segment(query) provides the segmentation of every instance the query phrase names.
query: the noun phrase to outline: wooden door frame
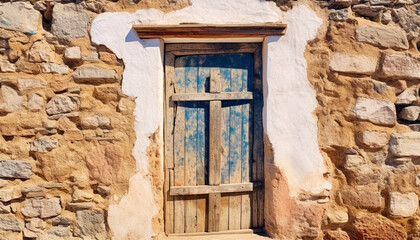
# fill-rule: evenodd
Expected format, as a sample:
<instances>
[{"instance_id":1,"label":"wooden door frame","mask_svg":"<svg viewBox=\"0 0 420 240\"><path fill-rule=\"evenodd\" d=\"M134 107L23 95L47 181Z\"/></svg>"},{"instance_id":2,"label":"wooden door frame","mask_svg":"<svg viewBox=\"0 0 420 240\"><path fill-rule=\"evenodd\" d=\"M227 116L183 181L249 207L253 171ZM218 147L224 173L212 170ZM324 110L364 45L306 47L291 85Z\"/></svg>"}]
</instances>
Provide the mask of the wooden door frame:
<instances>
[{"instance_id":1,"label":"wooden door frame","mask_svg":"<svg viewBox=\"0 0 420 240\"><path fill-rule=\"evenodd\" d=\"M255 97L260 99L254 102L254 110L256 114L254 114L254 125L257 130L253 135L253 142L252 181L259 181L258 187L254 189L254 194L252 194L251 204L253 209L251 223L251 227L260 226L264 226L264 166L262 113L263 107L263 99L262 95L263 91L262 60L262 43L180 43L178 44L165 44L164 58L164 70L165 74L164 87L165 96L164 97L164 186L163 190L164 198L164 223L165 233L173 235L172 229L174 221L168 223L166 219L175 217L170 215L174 208L173 198L170 194L170 182L174 182L173 137L175 104L169 97L174 94L173 81L174 83L174 69L175 57L180 56L205 54L250 53L254 55L254 88L259 94ZM233 233L231 230L226 232L217 232L217 234L229 233ZM241 232L252 232L252 230L247 231L238 231ZM181 234L185 236L190 234Z\"/></svg>"}]
</instances>

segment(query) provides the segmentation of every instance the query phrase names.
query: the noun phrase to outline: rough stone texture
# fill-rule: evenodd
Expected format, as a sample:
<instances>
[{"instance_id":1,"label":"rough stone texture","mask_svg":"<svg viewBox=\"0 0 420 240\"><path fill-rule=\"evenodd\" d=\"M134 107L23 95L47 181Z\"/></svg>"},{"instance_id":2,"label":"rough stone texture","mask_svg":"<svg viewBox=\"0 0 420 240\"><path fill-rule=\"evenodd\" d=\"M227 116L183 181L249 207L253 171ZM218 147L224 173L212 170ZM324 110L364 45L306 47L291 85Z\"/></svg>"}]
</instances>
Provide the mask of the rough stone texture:
<instances>
[{"instance_id":1,"label":"rough stone texture","mask_svg":"<svg viewBox=\"0 0 420 240\"><path fill-rule=\"evenodd\" d=\"M8 61L0 61L0 71L3 72L16 72L16 68L15 64L11 63Z\"/></svg>"},{"instance_id":2,"label":"rough stone texture","mask_svg":"<svg viewBox=\"0 0 420 240\"><path fill-rule=\"evenodd\" d=\"M326 232L324 236L324 240L351 240L346 232L339 229L338 230L330 231Z\"/></svg>"},{"instance_id":3,"label":"rough stone texture","mask_svg":"<svg viewBox=\"0 0 420 240\"><path fill-rule=\"evenodd\" d=\"M343 190L341 191L340 191L344 204L345 204L359 208L367 209L371 211L377 211L381 209L382 207L382 198L380 192L362 191Z\"/></svg>"},{"instance_id":4,"label":"rough stone texture","mask_svg":"<svg viewBox=\"0 0 420 240\"><path fill-rule=\"evenodd\" d=\"M28 54L29 56L29 62L33 62L37 63L44 62L52 62L54 59L54 52L46 41L36 41L32 46Z\"/></svg>"},{"instance_id":5,"label":"rough stone texture","mask_svg":"<svg viewBox=\"0 0 420 240\"><path fill-rule=\"evenodd\" d=\"M83 112L80 116L80 123L82 128L85 129L95 129L99 127L100 128L110 128L111 124L110 119L107 117L106 117L99 113L95 113Z\"/></svg>"},{"instance_id":6,"label":"rough stone texture","mask_svg":"<svg viewBox=\"0 0 420 240\"><path fill-rule=\"evenodd\" d=\"M9 231L19 232L22 231L22 224L19 220L12 216L0 216L0 229L4 230Z\"/></svg>"},{"instance_id":7,"label":"rough stone texture","mask_svg":"<svg viewBox=\"0 0 420 240\"><path fill-rule=\"evenodd\" d=\"M349 219L348 215L348 211L347 208L343 207L334 206L334 207L327 208L325 214L327 218L328 224L336 226L343 225L347 223Z\"/></svg>"},{"instance_id":8,"label":"rough stone texture","mask_svg":"<svg viewBox=\"0 0 420 240\"><path fill-rule=\"evenodd\" d=\"M389 197L390 197L389 211L392 216L401 217L409 217L416 213L416 212L419 207L419 200L418 196L414 193L413 192L406 194L402 194L398 192L391 192Z\"/></svg>"},{"instance_id":9,"label":"rough stone texture","mask_svg":"<svg viewBox=\"0 0 420 240\"><path fill-rule=\"evenodd\" d=\"M329 19L335 21L345 21L348 17L348 9L346 8L344 9L342 9L334 11L329 14Z\"/></svg>"},{"instance_id":10,"label":"rough stone texture","mask_svg":"<svg viewBox=\"0 0 420 240\"><path fill-rule=\"evenodd\" d=\"M0 201L4 202L8 202L14 199L18 199L18 198L22 197L22 195L20 191L16 187L14 188L0 189Z\"/></svg>"},{"instance_id":11,"label":"rough stone texture","mask_svg":"<svg viewBox=\"0 0 420 240\"><path fill-rule=\"evenodd\" d=\"M46 112L50 115L54 115L59 114L72 112L78 108L78 104L75 100L68 96L62 95L56 95L47 103L46 108Z\"/></svg>"},{"instance_id":12,"label":"rough stone texture","mask_svg":"<svg viewBox=\"0 0 420 240\"><path fill-rule=\"evenodd\" d=\"M48 152L58 147L58 140L49 138L47 137L42 137L44 138L39 138L37 139L33 142L32 143L30 147L30 151L39 152Z\"/></svg>"},{"instance_id":13,"label":"rough stone texture","mask_svg":"<svg viewBox=\"0 0 420 240\"><path fill-rule=\"evenodd\" d=\"M405 133L398 133L392 134L389 143L389 147L390 153L391 153L395 156L403 157L406 156L420 156L420 132L409 132Z\"/></svg>"},{"instance_id":14,"label":"rough stone texture","mask_svg":"<svg viewBox=\"0 0 420 240\"><path fill-rule=\"evenodd\" d=\"M0 160L0 177L5 178L14 178L25 179L29 178L32 174L32 168L30 163L26 161L16 160Z\"/></svg>"},{"instance_id":15,"label":"rough stone texture","mask_svg":"<svg viewBox=\"0 0 420 240\"><path fill-rule=\"evenodd\" d=\"M381 100L372 99L364 98L358 98L356 103L352 110L356 117L362 120L366 120L375 124L382 125L394 125L396 122L396 111L395 106L392 102Z\"/></svg>"},{"instance_id":16,"label":"rough stone texture","mask_svg":"<svg viewBox=\"0 0 420 240\"><path fill-rule=\"evenodd\" d=\"M345 73L362 74L372 74L376 69L377 60L363 55L350 55L342 53L334 53L331 59L330 65L330 69L333 71Z\"/></svg>"},{"instance_id":17,"label":"rough stone texture","mask_svg":"<svg viewBox=\"0 0 420 240\"><path fill-rule=\"evenodd\" d=\"M60 200L59 198L41 199L31 198L26 200L25 201L23 206L21 209L22 214L27 217L34 217L47 218L60 215L61 211Z\"/></svg>"},{"instance_id":18,"label":"rough stone texture","mask_svg":"<svg viewBox=\"0 0 420 240\"><path fill-rule=\"evenodd\" d=\"M48 86L47 82L43 80L39 79L18 79L18 86L20 91L23 91L37 89L44 88Z\"/></svg>"},{"instance_id":19,"label":"rough stone texture","mask_svg":"<svg viewBox=\"0 0 420 240\"><path fill-rule=\"evenodd\" d=\"M408 34L408 40L415 39L419 40L420 34L420 16L418 8L418 4L416 10L416 6L409 6L398 8L393 8L393 13L396 17L398 21L398 23Z\"/></svg>"},{"instance_id":20,"label":"rough stone texture","mask_svg":"<svg viewBox=\"0 0 420 240\"><path fill-rule=\"evenodd\" d=\"M420 107L418 106L409 106L404 108L403 108L399 114L398 115L399 118L410 121L415 121L419 118L420 112Z\"/></svg>"},{"instance_id":21,"label":"rough stone texture","mask_svg":"<svg viewBox=\"0 0 420 240\"><path fill-rule=\"evenodd\" d=\"M352 240L353 239L363 240L376 239L388 239L403 240L407 239L407 235L404 229L404 227L380 215L373 215L361 214L356 217L354 221L350 227L348 232Z\"/></svg>"},{"instance_id":22,"label":"rough stone texture","mask_svg":"<svg viewBox=\"0 0 420 240\"><path fill-rule=\"evenodd\" d=\"M113 83L118 82L118 79L115 71L113 70L100 68L98 67L80 67L73 73L73 77L76 82L81 83L100 84L109 83Z\"/></svg>"},{"instance_id":23,"label":"rough stone texture","mask_svg":"<svg viewBox=\"0 0 420 240\"><path fill-rule=\"evenodd\" d=\"M69 73L69 67L66 65L59 64L53 63L43 63L41 67L43 72L46 73L50 73L65 74Z\"/></svg>"},{"instance_id":24,"label":"rough stone texture","mask_svg":"<svg viewBox=\"0 0 420 240\"><path fill-rule=\"evenodd\" d=\"M52 16L52 33L60 40L65 42L69 42L74 40L78 38L84 37L88 35L88 28L90 20L90 14L77 5L72 3L68 4L55 4Z\"/></svg>"},{"instance_id":25,"label":"rough stone texture","mask_svg":"<svg viewBox=\"0 0 420 240\"><path fill-rule=\"evenodd\" d=\"M382 59L379 70L379 73L382 77L392 79L410 79L414 80L416 79L420 79L420 60L413 57L409 54L399 53L392 53L388 54L383 52L381 59Z\"/></svg>"},{"instance_id":26,"label":"rough stone texture","mask_svg":"<svg viewBox=\"0 0 420 240\"><path fill-rule=\"evenodd\" d=\"M371 44L375 46L386 48L401 49L408 49L409 45L405 32L400 28L396 28L369 26L363 26L357 28L355 32L355 36L357 40L361 42L365 42Z\"/></svg>"},{"instance_id":27,"label":"rough stone texture","mask_svg":"<svg viewBox=\"0 0 420 240\"><path fill-rule=\"evenodd\" d=\"M1 97L0 108L0 112L11 113L19 110L22 106L23 97L16 91L12 88L6 85L2 85L0 90L1 92Z\"/></svg>"},{"instance_id":28,"label":"rough stone texture","mask_svg":"<svg viewBox=\"0 0 420 240\"><path fill-rule=\"evenodd\" d=\"M0 27L7 29L14 30L26 33L36 33L38 29L38 24L41 18L41 14L33 8L31 4L24 2L5 2L0 7L0 12L2 13L0 17Z\"/></svg>"},{"instance_id":29,"label":"rough stone texture","mask_svg":"<svg viewBox=\"0 0 420 240\"><path fill-rule=\"evenodd\" d=\"M357 138L358 142L362 144L363 146L374 149L377 148L381 148L387 145L388 141L387 134L383 132L376 132L368 131L364 131L359 134Z\"/></svg>"},{"instance_id":30,"label":"rough stone texture","mask_svg":"<svg viewBox=\"0 0 420 240\"><path fill-rule=\"evenodd\" d=\"M114 101L118 101L119 95L120 95L120 91L119 88L114 85L103 85L99 86L96 86L94 91L94 95L97 99L101 100L104 104Z\"/></svg>"},{"instance_id":31,"label":"rough stone texture","mask_svg":"<svg viewBox=\"0 0 420 240\"><path fill-rule=\"evenodd\" d=\"M386 8L382 6L371 6L363 4L353 5L352 9L354 12L362 16L374 18L378 17L381 12L385 10L386 10Z\"/></svg>"},{"instance_id":32,"label":"rough stone texture","mask_svg":"<svg viewBox=\"0 0 420 240\"><path fill-rule=\"evenodd\" d=\"M11 213L11 209L10 204L6 204L2 202L0 202L0 214Z\"/></svg>"},{"instance_id":33,"label":"rough stone texture","mask_svg":"<svg viewBox=\"0 0 420 240\"><path fill-rule=\"evenodd\" d=\"M64 53L64 58L69 61L77 61L81 60L81 53L80 48L81 47L76 46L67 48L66 49Z\"/></svg>"},{"instance_id":34,"label":"rough stone texture","mask_svg":"<svg viewBox=\"0 0 420 240\"><path fill-rule=\"evenodd\" d=\"M44 99L40 96L37 94L31 94L29 98L26 107L31 111L38 111L43 109L44 105Z\"/></svg>"},{"instance_id":35,"label":"rough stone texture","mask_svg":"<svg viewBox=\"0 0 420 240\"><path fill-rule=\"evenodd\" d=\"M92 178L106 185L109 185L118 181L118 175L123 155L123 149L117 145L110 144L105 146L100 146L91 150L86 157L86 163L89 170Z\"/></svg>"},{"instance_id":36,"label":"rough stone texture","mask_svg":"<svg viewBox=\"0 0 420 240\"><path fill-rule=\"evenodd\" d=\"M399 105L404 104L410 104L417 100L417 86L416 86L405 89L402 93L401 93L397 96L397 100L396 100L395 104Z\"/></svg>"},{"instance_id":37,"label":"rough stone texture","mask_svg":"<svg viewBox=\"0 0 420 240\"><path fill-rule=\"evenodd\" d=\"M85 211L76 211L76 223L75 236L86 238L94 239L98 240L105 239L107 234L105 227L105 221L103 212L98 211L83 210Z\"/></svg>"}]
</instances>

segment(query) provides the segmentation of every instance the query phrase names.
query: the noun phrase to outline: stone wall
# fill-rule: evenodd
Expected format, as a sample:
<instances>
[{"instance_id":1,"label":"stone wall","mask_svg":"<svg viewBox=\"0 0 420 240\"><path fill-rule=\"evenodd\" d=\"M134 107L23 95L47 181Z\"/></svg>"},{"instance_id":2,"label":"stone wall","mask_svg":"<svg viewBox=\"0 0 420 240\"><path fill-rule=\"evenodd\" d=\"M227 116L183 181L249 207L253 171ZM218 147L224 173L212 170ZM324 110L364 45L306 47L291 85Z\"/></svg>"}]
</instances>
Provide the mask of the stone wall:
<instances>
[{"instance_id":1,"label":"stone wall","mask_svg":"<svg viewBox=\"0 0 420 240\"><path fill-rule=\"evenodd\" d=\"M57 1L42 0L22 2L2 2L0 6L0 239L109 239L116 236L131 236L110 227L109 215L115 216L122 209L109 206L127 206L131 204L130 197L139 198L129 185L142 186L143 178L132 178L139 171L144 171L143 175L152 185L152 200L161 206L162 181L158 129L153 129L144 148L150 164L146 170L138 165L133 147L140 138L134 129L150 127L135 121L136 115L145 112L135 112L137 99L125 94L122 89L124 78L122 74L128 64L105 46L93 43L90 33L92 21L103 12L132 12L139 9L156 8L166 13L189 6L190 2L181 0ZM287 169L275 168L265 177L272 181L269 186L282 191L271 196L280 206L271 214L281 222L285 217L294 228L268 230L271 235L281 239L420 239L420 212L419 207L420 185L420 3L416 0L379 0L283 1L279 0L275 11L286 12L303 4L314 11L323 21L316 38L306 46L307 78L316 94L317 107L313 114L318 126L318 145L327 169L323 176L334 185L330 191L315 194L302 192L289 196ZM162 206L150 223L152 234L163 238ZM266 158L273 150L266 144ZM147 190L140 187L138 191L147 194ZM132 239L143 239L132 235Z\"/></svg>"}]
</instances>

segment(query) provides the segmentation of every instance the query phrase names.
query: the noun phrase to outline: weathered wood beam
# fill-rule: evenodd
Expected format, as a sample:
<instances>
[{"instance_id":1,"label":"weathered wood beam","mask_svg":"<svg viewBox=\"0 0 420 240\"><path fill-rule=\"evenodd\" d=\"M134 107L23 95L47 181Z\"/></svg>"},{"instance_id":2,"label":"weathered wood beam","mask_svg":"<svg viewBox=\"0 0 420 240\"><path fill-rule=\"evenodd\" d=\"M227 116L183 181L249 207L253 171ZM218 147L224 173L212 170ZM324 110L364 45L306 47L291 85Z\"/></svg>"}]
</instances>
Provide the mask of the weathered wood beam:
<instances>
[{"instance_id":1,"label":"weathered wood beam","mask_svg":"<svg viewBox=\"0 0 420 240\"><path fill-rule=\"evenodd\" d=\"M250 192L254 190L254 188L258 188L262 185L260 182L241 183L227 184L214 185L188 186L170 186L170 196L193 195L213 194L216 193L233 193L246 192Z\"/></svg>"},{"instance_id":2,"label":"weathered wood beam","mask_svg":"<svg viewBox=\"0 0 420 240\"><path fill-rule=\"evenodd\" d=\"M133 27L139 37L144 39L157 38L230 38L253 37L262 37L280 35L284 35L287 25L283 23L259 23L257 24L232 24L228 25L194 24L166 25L134 25Z\"/></svg>"},{"instance_id":3,"label":"weathered wood beam","mask_svg":"<svg viewBox=\"0 0 420 240\"><path fill-rule=\"evenodd\" d=\"M181 93L173 94L171 101L211 101L220 100L218 101L227 100L252 100L253 98L253 93L251 92L224 92L220 93Z\"/></svg>"}]
</instances>

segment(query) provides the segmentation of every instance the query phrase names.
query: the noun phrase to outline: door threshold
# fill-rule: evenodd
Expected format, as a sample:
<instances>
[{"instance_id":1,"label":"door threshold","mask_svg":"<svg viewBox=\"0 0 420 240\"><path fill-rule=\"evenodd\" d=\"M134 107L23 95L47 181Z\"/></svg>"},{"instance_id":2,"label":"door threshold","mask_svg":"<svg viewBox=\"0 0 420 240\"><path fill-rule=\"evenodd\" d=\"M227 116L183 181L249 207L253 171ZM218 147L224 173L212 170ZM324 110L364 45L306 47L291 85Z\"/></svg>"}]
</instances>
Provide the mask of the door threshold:
<instances>
[{"instance_id":1,"label":"door threshold","mask_svg":"<svg viewBox=\"0 0 420 240\"><path fill-rule=\"evenodd\" d=\"M173 237L177 238L178 237L185 237L204 236L210 236L229 235L247 235L262 236L266 236L262 229L258 228L260 229L247 229L233 230L214 232L202 232L188 233L168 234L168 237L172 238Z\"/></svg>"}]
</instances>

